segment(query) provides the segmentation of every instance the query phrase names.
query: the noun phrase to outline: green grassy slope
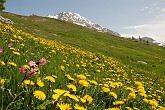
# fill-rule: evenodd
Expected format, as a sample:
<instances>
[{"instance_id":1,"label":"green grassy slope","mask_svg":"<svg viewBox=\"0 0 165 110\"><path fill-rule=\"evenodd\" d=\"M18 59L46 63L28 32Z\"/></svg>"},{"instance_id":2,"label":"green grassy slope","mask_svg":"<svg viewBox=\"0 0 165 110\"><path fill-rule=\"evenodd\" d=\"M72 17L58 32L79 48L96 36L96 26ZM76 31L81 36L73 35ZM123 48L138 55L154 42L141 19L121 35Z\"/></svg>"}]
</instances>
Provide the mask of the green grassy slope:
<instances>
[{"instance_id":1,"label":"green grassy slope","mask_svg":"<svg viewBox=\"0 0 165 110\"><path fill-rule=\"evenodd\" d=\"M121 38L107 34L108 33L101 33L78 26L71 23L69 23L62 21L49 18L42 17L36 16L24 16L16 15L9 13L2 13L2 16L6 17L10 19L15 22L14 24L16 27L21 29L32 34L50 39L54 39L55 40L63 43L68 44L77 48L81 48L81 49L110 56L122 62L123 64L128 65L132 68L134 68L138 71L145 71L149 73L157 73L160 75L165 74L165 48L160 47L153 45L147 45L144 43L134 42L129 40L125 38ZM148 63L147 65L142 64L138 64L137 61L144 61Z\"/></svg>"},{"instance_id":2,"label":"green grassy slope","mask_svg":"<svg viewBox=\"0 0 165 110\"><path fill-rule=\"evenodd\" d=\"M104 33L100 33L68 23L56 20L33 16L34 17L25 17L7 13L3 13L3 16L10 18L15 22L14 26L6 24L0 22L0 98L0 110L44 110L42 109L50 110L109 110L113 109L118 110L127 110L131 109L138 110L165 110L165 80L163 72L164 72L164 48L152 45L148 45L130 41L126 39L113 36ZM138 64L137 60L147 61L147 65ZM152 72L154 74L148 74Z\"/></svg>"}]
</instances>

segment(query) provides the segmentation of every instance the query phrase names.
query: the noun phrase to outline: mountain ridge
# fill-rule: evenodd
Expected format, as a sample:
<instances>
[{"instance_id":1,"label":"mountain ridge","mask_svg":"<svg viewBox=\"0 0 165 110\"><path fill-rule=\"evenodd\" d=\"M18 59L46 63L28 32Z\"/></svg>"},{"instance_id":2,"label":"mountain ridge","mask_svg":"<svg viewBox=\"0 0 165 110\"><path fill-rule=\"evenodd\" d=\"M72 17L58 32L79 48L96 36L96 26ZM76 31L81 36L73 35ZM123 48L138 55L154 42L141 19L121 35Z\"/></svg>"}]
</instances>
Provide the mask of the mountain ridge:
<instances>
[{"instance_id":1,"label":"mountain ridge","mask_svg":"<svg viewBox=\"0 0 165 110\"><path fill-rule=\"evenodd\" d=\"M102 26L98 24L96 24L94 23L82 16L77 13L67 12L62 12L56 15L48 15L45 17L53 18L61 20L68 22L74 23L74 24L78 25L91 29L93 29L99 32L106 32L116 36L121 36L120 34L116 32Z\"/></svg>"}]
</instances>

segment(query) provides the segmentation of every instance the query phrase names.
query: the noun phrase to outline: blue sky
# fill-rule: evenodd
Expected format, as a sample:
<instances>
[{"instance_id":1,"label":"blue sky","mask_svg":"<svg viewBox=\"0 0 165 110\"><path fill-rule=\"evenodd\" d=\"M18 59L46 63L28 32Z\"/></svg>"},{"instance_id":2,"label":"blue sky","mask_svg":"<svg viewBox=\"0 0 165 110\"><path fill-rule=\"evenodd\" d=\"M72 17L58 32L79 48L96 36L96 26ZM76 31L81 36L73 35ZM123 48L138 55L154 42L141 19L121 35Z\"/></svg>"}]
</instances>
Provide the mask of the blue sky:
<instances>
[{"instance_id":1,"label":"blue sky","mask_svg":"<svg viewBox=\"0 0 165 110\"><path fill-rule=\"evenodd\" d=\"M34 14L42 16L50 15L54 15L58 14L63 11L68 12L75 12L95 23L99 24L104 27L108 28L115 31L119 33L123 36L133 36L138 38L138 36L147 36L151 37L160 42L165 42L165 0L7 0L6 4L5 2L6 10L4 11L11 12L16 14L25 15L29 15Z\"/></svg>"}]
</instances>

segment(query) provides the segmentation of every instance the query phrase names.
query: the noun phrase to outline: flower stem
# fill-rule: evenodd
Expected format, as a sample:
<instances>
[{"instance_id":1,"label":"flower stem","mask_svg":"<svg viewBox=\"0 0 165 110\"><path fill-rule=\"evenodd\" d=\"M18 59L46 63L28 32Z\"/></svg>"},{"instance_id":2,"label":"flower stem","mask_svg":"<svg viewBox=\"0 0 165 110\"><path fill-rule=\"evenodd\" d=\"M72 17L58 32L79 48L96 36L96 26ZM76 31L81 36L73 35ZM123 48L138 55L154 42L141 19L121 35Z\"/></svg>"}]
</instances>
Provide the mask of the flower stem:
<instances>
[{"instance_id":1,"label":"flower stem","mask_svg":"<svg viewBox=\"0 0 165 110\"><path fill-rule=\"evenodd\" d=\"M15 103L16 98L22 94L23 93L27 91L23 91L18 94L15 94L15 96L11 103L9 103L9 104L6 108L5 110L8 110L11 105ZM13 107L13 109L14 109L14 108Z\"/></svg>"},{"instance_id":2,"label":"flower stem","mask_svg":"<svg viewBox=\"0 0 165 110\"><path fill-rule=\"evenodd\" d=\"M1 110L3 110L3 96L4 88L2 86L1 90L2 88L2 103Z\"/></svg>"}]
</instances>

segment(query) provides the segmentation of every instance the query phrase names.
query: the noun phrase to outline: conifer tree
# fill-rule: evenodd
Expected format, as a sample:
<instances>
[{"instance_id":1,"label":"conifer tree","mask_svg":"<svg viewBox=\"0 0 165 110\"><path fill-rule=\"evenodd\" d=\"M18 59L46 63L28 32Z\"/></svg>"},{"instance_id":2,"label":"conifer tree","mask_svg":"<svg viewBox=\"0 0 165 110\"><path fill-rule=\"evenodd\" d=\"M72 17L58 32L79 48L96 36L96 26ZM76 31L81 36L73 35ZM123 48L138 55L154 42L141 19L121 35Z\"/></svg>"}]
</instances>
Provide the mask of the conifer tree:
<instances>
[{"instance_id":1,"label":"conifer tree","mask_svg":"<svg viewBox=\"0 0 165 110\"><path fill-rule=\"evenodd\" d=\"M5 4L6 0L0 0L0 12L5 9L4 2Z\"/></svg>"}]
</instances>

